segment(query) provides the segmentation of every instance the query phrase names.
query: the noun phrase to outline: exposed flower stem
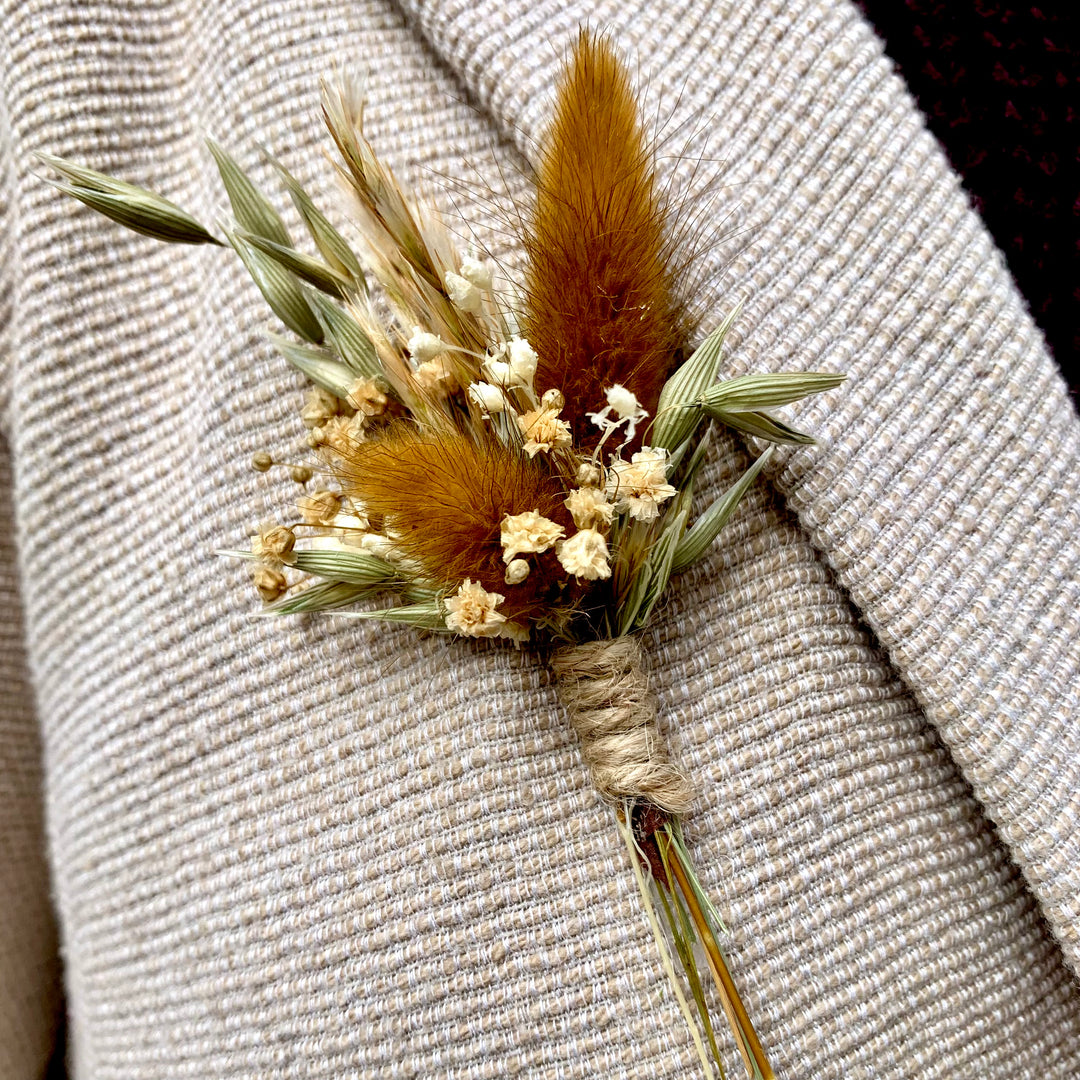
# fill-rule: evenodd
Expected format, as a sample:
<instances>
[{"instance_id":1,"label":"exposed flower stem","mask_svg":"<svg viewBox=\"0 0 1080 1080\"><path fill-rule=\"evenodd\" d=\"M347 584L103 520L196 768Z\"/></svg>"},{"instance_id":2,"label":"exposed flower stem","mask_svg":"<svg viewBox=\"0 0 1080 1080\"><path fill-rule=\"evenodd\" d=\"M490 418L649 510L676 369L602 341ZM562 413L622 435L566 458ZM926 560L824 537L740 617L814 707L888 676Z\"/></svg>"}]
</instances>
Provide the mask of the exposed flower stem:
<instances>
[{"instance_id":1,"label":"exposed flower stem","mask_svg":"<svg viewBox=\"0 0 1080 1080\"><path fill-rule=\"evenodd\" d=\"M680 1010L686 1020L706 1080L714 1080L715 1074L692 1011L681 986L656 913L644 871L648 864L648 859L637 843L630 821L629 803L616 816L617 827L630 853L631 863L647 919L659 952L662 966L674 993Z\"/></svg>"},{"instance_id":2,"label":"exposed flower stem","mask_svg":"<svg viewBox=\"0 0 1080 1080\"><path fill-rule=\"evenodd\" d=\"M698 899L697 890L692 883L677 846L673 842L665 827L654 834L665 857L665 866L670 868L684 897L704 948L711 972L736 1036L736 1040L750 1076L764 1080L774 1080L774 1075L736 988L716 939L711 922L706 916Z\"/></svg>"}]
</instances>

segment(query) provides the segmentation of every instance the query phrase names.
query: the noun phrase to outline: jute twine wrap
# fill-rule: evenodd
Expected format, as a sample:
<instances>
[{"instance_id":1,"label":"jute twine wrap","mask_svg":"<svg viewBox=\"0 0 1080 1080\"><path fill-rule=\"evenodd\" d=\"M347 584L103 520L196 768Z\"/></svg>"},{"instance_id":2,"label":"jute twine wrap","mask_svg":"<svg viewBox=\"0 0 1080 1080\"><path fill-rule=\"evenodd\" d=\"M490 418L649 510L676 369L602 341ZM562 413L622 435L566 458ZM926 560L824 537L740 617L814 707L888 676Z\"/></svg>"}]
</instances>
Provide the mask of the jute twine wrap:
<instances>
[{"instance_id":1,"label":"jute twine wrap","mask_svg":"<svg viewBox=\"0 0 1080 1080\"><path fill-rule=\"evenodd\" d=\"M557 678L560 695L579 738L594 786L606 800L615 803L628 799L645 800L674 815L685 813L691 806L694 792L686 775L670 760L657 724L657 706L642 665L642 649L635 638L621 637L561 649L552 656L551 667Z\"/></svg>"}]
</instances>

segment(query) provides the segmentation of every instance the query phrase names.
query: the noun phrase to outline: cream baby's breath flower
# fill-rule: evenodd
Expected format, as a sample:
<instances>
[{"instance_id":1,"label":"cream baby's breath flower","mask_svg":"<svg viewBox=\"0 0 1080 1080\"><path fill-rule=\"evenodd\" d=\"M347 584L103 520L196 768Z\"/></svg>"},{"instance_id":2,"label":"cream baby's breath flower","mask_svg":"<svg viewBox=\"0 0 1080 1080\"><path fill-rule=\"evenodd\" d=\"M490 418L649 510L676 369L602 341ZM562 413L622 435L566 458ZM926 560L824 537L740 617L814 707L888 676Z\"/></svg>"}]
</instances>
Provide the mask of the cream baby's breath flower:
<instances>
[{"instance_id":1,"label":"cream baby's breath flower","mask_svg":"<svg viewBox=\"0 0 1080 1080\"><path fill-rule=\"evenodd\" d=\"M597 487L601 486L602 474L601 468L595 462L589 461L585 461L579 465L576 476L577 482L581 487Z\"/></svg>"},{"instance_id":2,"label":"cream baby's breath flower","mask_svg":"<svg viewBox=\"0 0 1080 1080\"><path fill-rule=\"evenodd\" d=\"M430 393L441 394L451 394L459 387L453 371L444 357L440 356L421 362L413 373L416 384L422 389Z\"/></svg>"},{"instance_id":3,"label":"cream baby's breath flower","mask_svg":"<svg viewBox=\"0 0 1080 1080\"><path fill-rule=\"evenodd\" d=\"M607 579L611 576L606 539L599 531L585 527L559 545L557 555L559 561L568 574L587 580Z\"/></svg>"},{"instance_id":4,"label":"cream baby's breath flower","mask_svg":"<svg viewBox=\"0 0 1080 1080\"><path fill-rule=\"evenodd\" d=\"M468 256L463 259L459 268L461 277L482 291L491 291L493 284L493 274L491 264L485 260L481 260L472 256Z\"/></svg>"},{"instance_id":5,"label":"cream baby's breath flower","mask_svg":"<svg viewBox=\"0 0 1080 1080\"><path fill-rule=\"evenodd\" d=\"M607 479L607 493L618 512L628 512L631 517L644 521L654 521L659 515L659 504L675 495L677 490L666 482L667 450L644 447L633 454L629 463L618 458L611 463Z\"/></svg>"},{"instance_id":6,"label":"cream baby's breath flower","mask_svg":"<svg viewBox=\"0 0 1080 1080\"><path fill-rule=\"evenodd\" d=\"M615 384L605 390L607 405L598 412L585 414L593 423L606 431L613 430L621 424L626 423L626 441L634 438L637 423L646 418L649 414L642 406L634 393L620 384Z\"/></svg>"},{"instance_id":7,"label":"cream baby's breath flower","mask_svg":"<svg viewBox=\"0 0 1080 1080\"><path fill-rule=\"evenodd\" d=\"M454 595L445 600L446 617L445 622L448 629L465 636L480 637L492 637L503 636L506 617L494 610L505 599L503 595L486 591L480 584L466 579Z\"/></svg>"},{"instance_id":8,"label":"cream baby's breath flower","mask_svg":"<svg viewBox=\"0 0 1080 1080\"><path fill-rule=\"evenodd\" d=\"M375 379L360 377L354 381L350 388L346 399L349 405L354 409L368 417L381 415L385 410L387 402L386 396L380 389Z\"/></svg>"},{"instance_id":9,"label":"cream baby's breath flower","mask_svg":"<svg viewBox=\"0 0 1080 1080\"><path fill-rule=\"evenodd\" d=\"M367 532L358 537L355 545L367 554L390 561L397 553L391 540L383 534Z\"/></svg>"},{"instance_id":10,"label":"cream baby's breath flower","mask_svg":"<svg viewBox=\"0 0 1080 1080\"><path fill-rule=\"evenodd\" d=\"M424 331L420 326L414 326L412 336L408 341L406 346L415 363L421 365L428 361L432 360L446 351L446 343L437 335Z\"/></svg>"},{"instance_id":11,"label":"cream baby's breath flower","mask_svg":"<svg viewBox=\"0 0 1080 1080\"><path fill-rule=\"evenodd\" d=\"M271 603L284 595L288 588L286 576L279 570L265 565L257 565L253 572L253 582L262 600L267 603Z\"/></svg>"},{"instance_id":12,"label":"cream baby's breath flower","mask_svg":"<svg viewBox=\"0 0 1080 1080\"><path fill-rule=\"evenodd\" d=\"M340 495L332 491L321 489L300 497L297 501L297 508L304 523L313 526L330 526L341 509L342 499Z\"/></svg>"},{"instance_id":13,"label":"cream baby's breath flower","mask_svg":"<svg viewBox=\"0 0 1080 1080\"><path fill-rule=\"evenodd\" d=\"M531 386L537 369L538 357L535 351L527 340L523 338L513 338L507 348L509 359L509 364L515 376L523 385Z\"/></svg>"},{"instance_id":14,"label":"cream baby's breath flower","mask_svg":"<svg viewBox=\"0 0 1080 1080\"><path fill-rule=\"evenodd\" d=\"M305 402L300 412L301 419L306 427L310 429L322 426L328 421L339 413L340 404L339 399L322 387L314 387L306 393Z\"/></svg>"},{"instance_id":15,"label":"cream baby's breath flower","mask_svg":"<svg viewBox=\"0 0 1080 1080\"><path fill-rule=\"evenodd\" d=\"M294 559L293 553L296 537L292 529L286 526L262 523L252 541L252 554L263 564L272 568L280 567L284 563L291 563Z\"/></svg>"},{"instance_id":16,"label":"cream baby's breath flower","mask_svg":"<svg viewBox=\"0 0 1080 1080\"><path fill-rule=\"evenodd\" d=\"M499 387L486 382L473 382L468 388L467 395L470 401L477 405L486 415L494 415L504 411L508 405L503 392Z\"/></svg>"},{"instance_id":17,"label":"cream baby's breath flower","mask_svg":"<svg viewBox=\"0 0 1080 1080\"><path fill-rule=\"evenodd\" d=\"M565 531L562 526L533 510L515 515L508 515L502 519L500 540L504 550L503 559L508 564L520 554L528 554L541 553L551 547L563 536Z\"/></svg>"},{"instance_id":18,"label":"cream baby's breath flower","mask_svg":"<svg viewBox=\"0 0 1080 1080\"><path fill-rule=\"evenodd\" d=\"M577 527L583 529L610 525L614 514L614 507L607 499L605 493L596 487L583 487L571 491L565 502Z\"/></svg>"},{"instance_id":19,"label":"cream baby's breath flower","mask_svg":"<svg viewBox=\"0 0 1080 1080\"><path fill-rule=\"evenodd\" d=\"M481 290L472 282L463 276L449 271L444 280L447 294L455 307L466 313L475 314L480 311L482 304L482 297Z\"/></svg>"},{"instance_id":20,"label":"cream baby's breath flower","mask_svg":"<svg viewBox=\"0 0 1080 1080\"><path fill-rule=\"evenodd\" d=\"M569 424L558 418L558 410L549 408L541 408L524 413L517 417L518 426L526 440L521 448L533 458L540 451L546 452L558 447L570 446L572 439Z\"/></svg>"},{"instance_id":21,"label":"cream baby's breath flower","mask_svg":"<svg viewBox=\"0 0 1080 1080\"><path fill-rule=\"evenodd\" d=\"M333 416L318 428L312 430L320 444L338 455L346 456L353 447L365 441L364 425L366 418L362 412L352 417Z\"/></svg>"},{"instance_id":22,"label":"cream baby's breath flower","mask_svg":"<svg viewBox=\"0 0 1080 1080\"><path fill-rule=\"evenodd\" d=\"M531 387L538 363L538 357L526 339L514 338L497 353L484 361L483 370L486 376L494 383L505 388L522 387Z\"/></svg>"}]
</instances>

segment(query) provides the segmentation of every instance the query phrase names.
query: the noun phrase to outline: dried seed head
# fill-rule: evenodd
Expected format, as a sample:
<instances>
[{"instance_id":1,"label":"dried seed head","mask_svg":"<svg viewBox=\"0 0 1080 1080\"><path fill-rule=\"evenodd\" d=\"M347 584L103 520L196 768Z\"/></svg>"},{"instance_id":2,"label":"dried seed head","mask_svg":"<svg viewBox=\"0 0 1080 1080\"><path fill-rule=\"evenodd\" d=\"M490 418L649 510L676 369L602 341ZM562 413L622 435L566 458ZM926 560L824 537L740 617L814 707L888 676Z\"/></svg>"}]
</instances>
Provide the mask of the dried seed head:
<instances>
[{"instance_id":1,"label":"dried seed head","mask_svg":"<svg viewBox=\"0 0 1080 1080\"><path fill-rule=\"evenodd\" d=\"M545 391L540 402L544 408L560 412L565 406L565 397L560 389L552 388Z\"/></svg>"},{"instance_id":2,"label":"dried seed head","mask_svg":"<svg viewBox=\"0 0 1080 1080\"><path fill-rule=\"evenodd\" d=\"M601 401L604 387L616 382L632 390L645 409L653 413L662 387L684 341L685 317L677 298L676 272L665 204L627 70L607 39L583 30L559 86L551 126L542 142L537 171L537 199L524 240L529 262L525 283L526 307L521 327L539 355L539 384L561 386L568 399L567 417L578 447L594 446L602 436L584 415Z\"/></svg>"},{"instance_id":3,"label":"dried seed head","mask_svg":"<svg viewBox=\"0 0 1080 1080\"><path fill-rule=\"evenodd\" d=\"M273 457L268 453L264 451L256 452L252 457L251 462L252 469L258 472L265 473L273 466L274 462Z\"/></svg>"},{"instance_id":4,"label":"dried seed head","mask_svg":"<svg viewBox=\"0 0 1080 1080\"><path fill-rule=\"evenodd\" d=\"M290 467L290 476L293 481L299 484L303 485L309 482L312 478L312 469L306 466L294 465Z\"/></svg>"},{"instance_id":5,"label":"dried seed head","mask_svg":"<svg viewBox=\"0 0 1080 1080\"><path fill-rule=\"evenodd\" d=\"M519 584L527 578L530 572L530 564L524 559L517 558L510 561L507 566L504 578L506 584L511 585Z\"/></svg>"},{"instance_id":6,"label":"dried seed head","mask_svg":"<svg viewBox=\"0 0 1080 1080\"><path fill-rule=\"evenodd\" d=\"M287 580L281 571L265 565L257 565L253 572L253 582L262 600L266 603L270 603L280 598L288 589Z\"/></svg>"},{"instance_id":7,"label":"dried seed head","mask_svg":"<svg viewBox=\"0 0 1080 1080\"><path fill-rule=\"evenodd\" d=\"M272 568L278 567L283 563L289 563L293 561L292 553L295 545L296 538L292 529L286 526L263 523L252 541L252 553L263 563Z\"/></svg>"}]
</instances>

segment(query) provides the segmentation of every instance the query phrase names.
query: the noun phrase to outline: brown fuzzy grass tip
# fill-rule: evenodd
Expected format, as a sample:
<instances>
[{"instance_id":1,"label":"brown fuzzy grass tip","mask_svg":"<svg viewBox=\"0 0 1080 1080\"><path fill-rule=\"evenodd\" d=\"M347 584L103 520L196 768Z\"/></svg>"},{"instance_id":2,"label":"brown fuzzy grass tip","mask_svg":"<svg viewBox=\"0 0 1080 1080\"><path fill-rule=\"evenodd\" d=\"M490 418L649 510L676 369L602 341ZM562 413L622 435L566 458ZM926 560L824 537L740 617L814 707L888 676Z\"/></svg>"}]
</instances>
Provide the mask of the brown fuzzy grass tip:
<instances>
[{"instance_id":1,"label":"brown fuzzy grass tip","mask_svg":"<svg viewBox=\"0 0 1080 1080\"><path fill-rule=\"evenodd\" d=\"M651 415L684 338L683 307L677 302L664 200L655 179L652 154L647 146L629 76L608 40L582 30L558 87L554 119L543 143L538 167L536 204L524 238L527 258L525 333L539 356L537 388L561 388L569 404L564 412L579 447L595 443L599 432L584 415L605 405L604 390L617 382L631 389Z\"/></svg>"},{"instance_id":2,"label":"brown fuzzy grass tip","mask_svg":"<svg viewBox=\"0 0 1080 1080\"><path fill-rule=\"evenodd\" d=\"M569 536L574 530L561 483L544 466L492 438L481 441L451 429L437 435L424 434L402 423L380 439L356 444L339 467L342 489L361 503L372 518L381 518L401 552L421 565L427 578L450 591L468 578L505 597L498 610L512 620L530 621L564 617L579 601L582 590L569 584L552 550L528 557L533 569L523 583L506 585L500 526L505 516L535 511L563 526Z\"/></svg>"}]
</instances>

